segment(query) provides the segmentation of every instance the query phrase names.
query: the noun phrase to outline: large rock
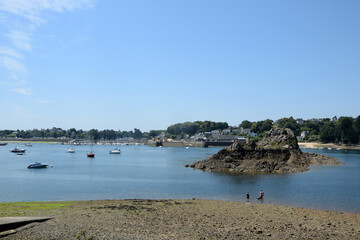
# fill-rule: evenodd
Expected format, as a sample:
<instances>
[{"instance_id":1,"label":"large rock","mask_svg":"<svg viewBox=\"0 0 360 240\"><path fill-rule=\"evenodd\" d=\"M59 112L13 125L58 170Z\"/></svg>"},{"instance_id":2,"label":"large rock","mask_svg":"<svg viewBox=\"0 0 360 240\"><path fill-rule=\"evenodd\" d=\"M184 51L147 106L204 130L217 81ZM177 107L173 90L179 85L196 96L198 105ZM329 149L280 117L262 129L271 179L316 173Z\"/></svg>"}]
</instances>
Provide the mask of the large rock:
<instances>
[{"instance_id":1,"label":"large rock","mask_svg":"<svg viewBox=\"0 0 360 240\"><path fill-rule=\"evenodd\" d=\"M269 132L268 131L262 140L258 142L252 141L244 142L236 141L229 147L221 150L216 154L209 158L186 166L207 171L228 172L251 173L290 173L307 171L310 165L336 165L341 164L338 159L328 156L316 154L303 153L299 147L294 133L289 129L272 128Z\"/></svg>"}]
</instances>

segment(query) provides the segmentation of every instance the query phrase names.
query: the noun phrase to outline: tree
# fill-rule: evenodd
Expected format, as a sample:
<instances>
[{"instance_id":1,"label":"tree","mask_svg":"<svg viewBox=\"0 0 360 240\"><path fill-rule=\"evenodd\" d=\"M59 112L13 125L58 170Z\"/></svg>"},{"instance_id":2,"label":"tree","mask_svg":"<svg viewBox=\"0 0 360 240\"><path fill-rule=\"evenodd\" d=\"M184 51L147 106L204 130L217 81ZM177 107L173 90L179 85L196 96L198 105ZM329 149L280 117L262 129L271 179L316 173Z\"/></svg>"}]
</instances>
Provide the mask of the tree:
<instances>
[{"instance_id":1,"label":"tree","mask_svg":"<svg viewBox=\"0 0 360 240\"><path fill-rule=\"evenodd\" d=\"M278 120L277 123L281 128L288 128L292 130L294 132L295 136L299 136L300 134L300 128L299 124L297 124L296 120L292 117L288 118L283 118Z\"/></svg>"},{"instance_id":2,"label":"tree","mask_svg":"<svg viewBox=\"0 0 360 240\"><path fill-rule=\"evenodd\" d=\"M360 141L360 115L355 119L354 124L354 129L358 137L358 144Z\"/></svg>"},{"instance_id":3,"label":"tree","mask_svg":"<svg viewBox=\"0 0 360 240\"><path fill-rule=\"evenodd\" d=\"M150 130L149 135L149 136L153 138L159 135L163 132L165 132L165 130Z\"/></svg>"},{"instance_id":4,"label":"tree","mask_svg":"<svg viewBox=\"0 0 360 240\"><path fill-rule=\"evenodd\" d=\"M76 131L77 132L75 128L69 128L71 129L67 130L66 135L67 138L75 139L76 135Z\"/></svg>"},{"instance_id":5,"label":"tree","mask_svg":"<svg viewBox=\"0 0 360 240\"><path fill-rule=\"evenodd\" d=\"M273 122L273 121L269 119L267 119L263 121L253 122L250 129L251 129L251 131L256 133L259 134L266 132L264 131L268 131L272 128Z\"/></svg>"},{"instance_id":6,"label":"tree","mask_svg":"<svg viewBox=\"0 0 360 240\"><path fill-rule=\"evenodd\" d=\"M325 125L321 128L320 135L320 140L324 143L335 142L336 138L336 128L335 123L331 122L328 122L324 124Z\"/></svg>"},{"instance_id":7,"label":"tree","mask_svg":"<svg viewBox=\"0 0 360 240\"><path fill-rule=\"evenodd\" d=\"M142 138L142 134L143 135L141 131L139 129L135 128L134 129L134 137L135 139L139 139Z\"/></svg>"},{"instance_id":8,"label":"tree","mask_svg":"<svg viewBox=\"0 0 360 240\"><path fill-rule=\"evenodd\" d=\"M248 129L251 128L252 124L253 123L247 120L243 120L241 124L238 126L244 128L244 129Z\"/></svg>"},{"instance_id":9,"label":"tree","mask_svg":"<svg viewBox=\"0 0 360 240\"><path fill-rule=\"evenodd\" d=\"M179 123L172 125L167 128L167 132L172 135L180 135L187 134L192 135L196 133L203 132L209 132L213 130L221 130L225 129L229 127L228 123L224 122L201 121L200 121L195 121L197 122L189 122Z\"/></svg>"},{"instance_id":10,"label":"tree","mask_svg":"<svg viewBox=\"0 0 360 240\"><path fill-rule=\"evenodd\" d=\"M97 129L91 129L88 133L89 138L92 140L99 140L100 138L100 137L99 133Z\"/></svg>"},{"instance_id":11,"label":"tree","mask_svg":"<svg viewBox=\"0 0 360 240\"><path fill-rule=\"evenodd\" d=\"M341 142L345 143L351 143L355 144L358 143L359 136L358 135L354 127L354 119L350 117L340 117L338 121L338 127L339 129Z\"/></svg>"},{"instance_id":12,"label":"tree","mask_svg":"<svg viewBox=\"0 0 360 240\"><path fill-rule=\"evenodd\" d=\"M325 124L324 123L323 121L315 121L307 120L305 123L306 128L311 132L311 135L319 135L321 127Z\"/></svg>"}]
</instances>

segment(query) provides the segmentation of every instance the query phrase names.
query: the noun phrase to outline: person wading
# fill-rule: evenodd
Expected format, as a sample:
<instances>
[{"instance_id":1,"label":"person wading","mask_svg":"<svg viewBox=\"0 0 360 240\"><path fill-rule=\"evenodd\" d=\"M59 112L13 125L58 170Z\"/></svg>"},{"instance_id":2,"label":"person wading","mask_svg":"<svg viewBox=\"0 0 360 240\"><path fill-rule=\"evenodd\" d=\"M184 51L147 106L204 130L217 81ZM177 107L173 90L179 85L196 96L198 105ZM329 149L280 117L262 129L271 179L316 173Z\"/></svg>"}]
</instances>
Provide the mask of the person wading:
<instances>
[{"instance_id":1,"label":"person wading","mask_svg":"<svg viewBox=\"0 0 360 240\"><path fill-rule=\"evenodd\" d=\"M264 196L264 194L263 190L260 190L260 194L259 198L256 199L260 200L263 200Z\"/></svg>"}]
</instances>

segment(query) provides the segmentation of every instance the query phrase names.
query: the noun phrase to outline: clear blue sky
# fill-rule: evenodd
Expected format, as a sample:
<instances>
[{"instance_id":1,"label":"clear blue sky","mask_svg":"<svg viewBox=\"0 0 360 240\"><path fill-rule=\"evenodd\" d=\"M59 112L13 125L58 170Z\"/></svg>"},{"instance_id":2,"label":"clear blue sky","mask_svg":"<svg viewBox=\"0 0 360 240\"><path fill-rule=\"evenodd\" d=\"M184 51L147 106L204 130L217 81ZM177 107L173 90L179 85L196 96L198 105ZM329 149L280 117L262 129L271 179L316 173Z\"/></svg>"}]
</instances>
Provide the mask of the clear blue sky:
<instances>
[{"instance_id":1,"label":"clear blue sky","mask_svg":"<svg viewBox=\"0 0 360 240\"><path fill-rule=\"evenodd\" d=\"M283 117L310 118L341 116L359 116L360 109L360 1L306 0L302 1L274 0L252 1L230 0L221 1L207 0L127 0L0 0L0 129L62 128L131 130L136 127L143 131L154 129L163 129L175 123L200 120L225 121L232 125L238 125L243 120L257 121L269 118L275 120Z\"/></svg>"}]
</instances>

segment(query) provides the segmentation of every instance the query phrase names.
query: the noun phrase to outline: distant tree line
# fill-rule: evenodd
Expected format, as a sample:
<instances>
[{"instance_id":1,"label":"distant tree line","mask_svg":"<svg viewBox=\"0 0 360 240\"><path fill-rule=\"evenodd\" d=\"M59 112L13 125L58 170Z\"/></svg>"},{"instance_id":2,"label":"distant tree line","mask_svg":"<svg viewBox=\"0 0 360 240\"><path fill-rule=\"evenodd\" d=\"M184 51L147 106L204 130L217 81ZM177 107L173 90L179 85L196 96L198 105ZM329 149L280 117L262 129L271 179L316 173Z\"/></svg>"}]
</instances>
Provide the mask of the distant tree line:
<instances>
[{"instance_id":1,"label":"distant tree line","mask_svg":"<svg viewBox=\"0 0 360 240\"><path fill-rule=\"evenodd\" d=\"M213 130L221 130L226 129L229 127L228 123L224 122L203 121L197 121L195 122L191 122L179 123L172 125L167 128L167 133L171 134L172 135L182 135L184 134L193 135L197 133L204 132L209 132Z\"/></svg>"},{"instance_id":2,"label":"distant tree line","mask_svg":"<svg viewBox=\"0 0 360 240\"><path fill-rule=\"evenodd\" d=\"M55 128L41 130L37 129L29 130L0 130L0 137L3 138L59 138L78 139L101 140L113 140L126 137L131 137L135 139L148 138L150 137L150 134L154 135L154 130L150 131L150 133L142 133L139 129L135 128L134 131L126 131L102 130L92 129L88 131L80 130L73 128L66 130L59 128Z\"/></svg>"},{"instance_id":3,"label":"distant tree line","mask_svg":"<svg viewBox=\"0 0 360 240\"><path fill-rule=\"evenodd\" d=\"M270 130L273 127L274 121L269 119L266 119L266 120L254 122L251 122L247 120L242 121L242 123L238 126L244 129L250 129L252 133L253 132L256 133L261 137L263 136L265 132Z\"/></svg>"},{"instance_id":4,"label":"distant tree line","mask_svg":"<svg viewBox=\"0 0 360 240\"><path fill-rule=\"evenodd\" d=\"M339 118L339 120L335 122L325 122L323 126L321 128L319 132L321 141L324 142L337 142L357 144L360 143L360 116L358 116L355 120L351 117L343 117Z\"/></svg>"},{"instance_id":5,"label":"distant tree line","mask_svg":"<svg viewBox=\"0 0 360 240\"><path fill-rule=\"evenodd\" d=\"M295 136L300 136L301 132L305 132L305 136L304 140L315 141L320 141L324 143L335 143L356 144L360 143L360 114L357 118L347 117L341 117L335 121L328 118L318 119L313 119L307 120L299 124L293 117L280 119L274 122L268 119L263 121L252 122L247 120L242 121L242 122L239 126L244 128L251 129L251 131L256 133L260 136L264 136L265 132L269 130L273 127L288 128L295 132Z\"/></svg>"},{"instance_id":6,"label":"distant tree line","mask_svg":"<svg viewBox=\"0 0 360 240\"><path fill-rule=\"evenodd\" d=\"M0 130L0 138L58 138L79 139L102 140L113 140L121 138L130 138L138 139L145 138L149 139L154 138L164 132L171 137L177 136L192 135L199 133L211 132L213 130L233 129L237 127L231 127L225 122L201 121L178 123L170 126L165 130L152 130L148 132L141 132L140 129L134 128L134 131L128 131L102 130L92 129L88 131L80 130L73 128L66 130L60 128L24 130ZM360 114L357 118L347 117L341 117L335 121L328 118L307 120L300 123L292 117L284 118L274 121L269 119L253 122L246 120L242 121L238 127L245 129L249 129L260 137L264 136L265 132L271 129L272 127L289 128L294 131L295 135L299 136L302 132L306 133L304 139L310 141L320 141L324 143L335 143L356 144L360 143Z\"/></svg>"}]
</instances>

